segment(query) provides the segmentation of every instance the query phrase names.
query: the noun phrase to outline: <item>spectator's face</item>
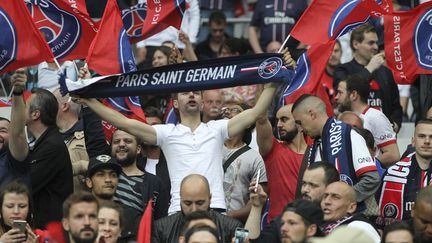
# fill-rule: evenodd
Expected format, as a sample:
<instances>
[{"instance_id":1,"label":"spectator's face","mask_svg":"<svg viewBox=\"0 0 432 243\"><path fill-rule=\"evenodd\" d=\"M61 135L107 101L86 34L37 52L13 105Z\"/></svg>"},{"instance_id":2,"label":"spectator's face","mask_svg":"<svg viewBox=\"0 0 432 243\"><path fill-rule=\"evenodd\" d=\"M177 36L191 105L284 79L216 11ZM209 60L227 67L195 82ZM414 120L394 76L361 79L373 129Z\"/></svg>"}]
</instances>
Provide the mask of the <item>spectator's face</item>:
<instances>
[{"instance_id":1,"label":"spectator's face","mask_svg":"<svg viewBox=\"0 0 432 243\"><path fill-rule=\"evenodd\" d=\"M97 237L98 229L98 224L97 220L98 208L97 204L94 202L80 202L71 206L69 210L69 217L63 219L63 227L69 234L75 242L88 243L93 243Z\"/></svg>"},{"instance_id":2,"label":"spectator's face","mask_svg":"<svg viewBox=\"0 0 432 243\"><path fill-rule=\"evenodd\" d=\"M208 118L211 120L217 119L219 118L221 113L221 109L223 105L223 102L221 92L216 90L209 90L203 92L203 106L202 113L203 111L203 116Z\"/></svg>"},{"instance_id":3,"label":"spectator's face","mask_svg":"<svg viewBox=\"0 0 432 243\"><path fill-rule=\"evenodd\" d=\"M219 24L214 22L210 22L209 25L211 40L214 42L218 43L222 43L224 40L224 36L226 25L226 23L223 23Z\"/></svg>"},{"instance_id":4,"label":"spectator's face","mask_svg":"<svg viewBox=\"0 0 432 243\"><path fill-rule=\"evenodd\" d=\"M369 62L374 55L378 53L379 48L378 47L378 38L376 33L370 32L366 32L368 33L364 33L364 38L362 42L353 41L354 50L355 48L354 53L357 55L361 58Z\"/></svg>"},{"instance_id":5,"label":"spectator's face","mask_svg":"<svg viewBox=\"0 0 432 243\"><path fill-rule=\"evenodd\" d=\"M180 193L181 209L184 215L188 215L193 212L198 211L205 211L209 210L210 202L210 194L206 186L202 183L198 183L188 182L184 183Z\"/></svg>"},{"instance_id":6,"label":"spectator's face","mask_svg":"<svg viewBox=\"0 0 432 243\"><path fill-rule=\"evenodd\" d=\"M338 110L340 111L338 112L342 112L351 110L351 106L350 93L348 93L346 86L346 82L342 81L338 83L337 94L335 98Z\"/></svg>"},{"instance_id":7,"label":"spectator's face","mask_svg":"<svg viewBox=\"0 0 432 243\"><path fill-rule=\"evenodd\" d=\"M416 234L420 235L422 242L432 242L432 205L427 203L423 201L419 201L421 202L416 202L412 211L412 215L414 223L414 229Z\"/></svg>"},{"instance_id":8,"label":"spectator's face","mask_svg":"<svg viewBox=\"0 0 432 243\"><path fill-rule=\"evenodd\" d=\"M329 222L337 221L347 215L355 212L356 208L356 202L352 202L349 197L348 185L343 185L342 182L336 182L327 186L323 198L321 202L321 207L323 211L324 215L324 221Z\"/></svg>"},{"instance_id":9,"label":"spectator's face","mask_svg":"<svg viewBox=\"0 0 432 243\"><path fill-rule=\"evenodd\" d=\"M269 53L277 53L279 50L281 46L281 43L277 41L273 41L269 43L266 48L266 52Z\"/></svg>"},{"instance_id":10,"label":"spectator's face","mask_svg":"<svg viewBox=\"0 0 432 243\"><path fill-rule=\"evenodd\" d=\"M314 117L316 116L310 112L303 112L298 109L297 109L292 112L296 124L301 127L302 130L305 134L310 136L314 138L321 135L316 127L316 123Z\"/></svg>"},{"instance_id":11,"label":"spectator's face","mask_svg":"<svg viewBox=\"0 0 432 243\"><path fill-rule=\"evenodd\" d=\"M190 237L187 243L216 243L218 242L214 235L209 232L205 231L199 231L194 233L190 236Z\"/></svg>"},{"instance_id":12,"label":"spectator's face","mask_svg":"<svg viewBox=\"0 0 432 243\"><path fill-rule=\"evenodd\" d=\"M14 219L15 220L26 220L29 210L29 199L27 195L14 193L15 192L7 193L4 196L3 203L1 209L1 220L3 220L4 224L8 226L12 227Z\"/></svg>"},{"instance_id":13,"label":"spectator's face","mask_svg":"<svg viewBox=\"0 0 432 243\"><path fill-rule=\"evenodd\" d=\"M397 231L393 231L387 234L385 239L384 240L385 243L413 243L413 237L409 231L405 230L395 230Z\"/></svg>"},{"instance_id":14,"label":"spectator's face","mask_svg":"<svg viewBox=\"0 0 432 243\"><path fill-rule=\"evenodd\" d=\"M9 131L9 122L5 120L1 120L0 123L0 151L7 149L8 145L9 137L8 129Z\"/></svg>"},{"instance_id":15,"label":"spectator's face","mask_svg":"<svg viewBox=\"0 0 432 243\"><path fill-rule=\"evenodd\" d=\"M423 158L428 160L432 159L432 125L430 124L423 124L421 123L416 126L414 136L412 142L412 144L415 148L417 156L419 156Z\"/></svg>"},{"instance_id":16,"label":"spectator's face","mask_svg":"<svg viewBox=\"0 0 432 243\"><path fill-rule=\"evenodd\" d=\"M311 170L307 169L306 169L303 176L301 191L302 197L303 199L319 203L322 199L326 188L325 181L325 174L324 169L320 168L319 168Z\"/></svg>"},{"instance_id":17,"label":"spectator's face","mask_svg":"<svg viewBox=\"0 0 432 243\"><path fill-rule=\"evenodd\" d=\"M295 213L295 212L288 211L283 213L281 220L281 242L284 243L298 243L303 242L306 240L307 236L307 228L301 216Z\"/></svg>"},{"instance_id":18,"label":"spectator's face","mask_svg":"<svg viewBox=\"0 0 432 243\"><path fill-rule=\"evenodd\" d=\"M331 67L335 67L340 64L342 53L341 47L337 42L334 47L333 51L329 60L327 64Z\"/></svg>"},{"instance_id":19,"label":"spectator's face","mask_svg":"<svg viewBox=\"0 0 432 243\"><path fill-rule=\"evenodd\" d=\"M177 99L173 99L173 106L177 109L178 109L180 113L190 113L194 114L201 111L202 105L202 101L201 92L199 91L191 91L187 92L182 92L177 94Z\"/></svg>"},{"instance_id":20,"label":"spectator's face","mask_svg":"<svg viewBox=\"0 0 432 243\"><path fill-rule=\"evenodd\" d=\"M110 208L101 208L98 214L98 218L99 236L103 237L105 243L116 243L119 237L120 237L121 229L120 220L120 216L119 212L114 209Z\"/></svg>"},{"instance_id":21,"label":"spectator's face","mask_svg":"<svg viewBox=\"0 0 432 243\"><path fill-rule=\"evenodd\" d=\"M291 109L292 105L282 106L277 112L276 115L276 122L277 130L279 135L279 139L287 142L291 142L297 135L299 131L299 130L296 124L293 116L291 112Z\"/></svg>"},{"instance_id":22,"label":"spectator's face","mask_svg":"<svg viewBox=\"0 0 432 243\"><path fill-rule=\"evenodd\" d=\"M243 110L241 106L236 104L226 104L222 109L222 113L224 118L230 119L235 116L241 113Z\"/></svg>"},{"instance_id":23,"label":"spectator's face","mask_svg":"<svg viewBox=\"0 0 432 243\"><path fill-rule=\"evenodd\" d=\"M101 169L93 174L90 179L87 179L86 182L88 187L91 188L93 194L99 198L110 200L112 199L115 193L116 189L118 185L118 176L116 172L114 170L110 169Z\"/></svg>"},{"instance_id":24,"label":"spectator's face","mask_svg":"<svg viewBox=\"0 0 432 243\"><path fill-rule=\"evenodd\" d=\"M152 66L154 67L158 67L163 66L168 64L168 58L162 51L158 50L157 49L154 53L152 62Z\"/></svg>"},{"instance_id":25,"label":"spectator's face","mask_svg":"<svg viewBox=\"0 0 432 243\"><path fill-rule=\"evenodd\" d=\"M136 137L130 134L120 130L118 130L113 134L112 141L112 145L111 156L116 158L118 162L121 166L127 166L132 164L136 162L136 159L141 150L137 143Z\"/></svg>"}]
</instances>

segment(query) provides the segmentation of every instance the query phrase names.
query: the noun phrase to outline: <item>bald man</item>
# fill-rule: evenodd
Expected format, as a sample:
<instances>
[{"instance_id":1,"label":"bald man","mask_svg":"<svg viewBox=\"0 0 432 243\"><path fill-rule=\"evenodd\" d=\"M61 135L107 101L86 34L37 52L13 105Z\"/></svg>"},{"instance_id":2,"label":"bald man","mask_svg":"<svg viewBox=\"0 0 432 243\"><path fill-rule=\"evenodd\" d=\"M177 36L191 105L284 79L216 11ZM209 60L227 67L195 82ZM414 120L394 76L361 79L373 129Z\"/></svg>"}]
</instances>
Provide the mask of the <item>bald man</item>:
<instances>
[{"instance_id":1,"label":"bald man","mask_svg":"<svg viewBox=\"0 0 432 243\"><path fill-rule=\"evenodd\" d=\"M338 118L339 120L348 124L354 127L363 128L363 122L359 115L357 115L357 113L350 111L346 111L341 114L340 114Z\"/></svg>"},{"instance_id":2,"label":"bald man","mask_svg":"<svg viewBox=\"0 0 432 243\"><path fill-rule=\"evenodd\" d=\"M307 147L302 131L295 123L293 116L291 112L292 104L289 104L280 108L276 114L276 122L278 138L274 138L272 127L267 117L264 116L256 122L257 141L260 154L263 156L266 168L267 176L269 179L267 183L269 196L271 202L269 210L269 219L271 220L282 212L286 204L295 199L297 181L300 176L300 170L304 154Z\"/></svg>"},{"instance_id":3,"label":"bald man","mask_svg":"<svg viewBox=\"0 0 432 243\"><path fill-rule=\"evenodd\" d=\"M222 242L231 242L231 240L235 234L235 229L238 227L242 227L242 225L239 221L229 217L210 209L210 205L211 195L208 181L204 176L196 174L190 174L183 179L180 185L180 199L181 211L161 219L155 221L155 225L152 230L152 243L161 242L177 242L181 233L182 227L186 216L194 212L203 211L207 211L214 222L216 223L218 232L221 236Z\"/></svg>"},{"instance_id":4,"label":"bald man","mask_svg":"<svg viewBox=\"0 0 432 243\"><path fill-rule=\"evenodd\" d=\"M412 225L415 233L415 242L421 243L432 242L432 187L426 187L421 190L417 195L416 200L411 213L413 219L407 222Z\"/></svg>"},{"instance_id":5,"label":"bald man","mask_svg":"<svg viewBox=\"0 0 432 243\"><path fill-rule=\"evenodd\" d=\"M309 164L318 161L327 161L335 166L338 170L340 174L340 179L353 187L356 193L357 202L362 202L373 194L378 188L380 182L380 178L374 161L362 136L355 131L347 124L328 116L326 112L326 107L323 101L316 96L304 94L293 104L292 111L295 122L303 128L303 132L315 139L314 143L309 153L305 155L308 160ZM360 204L360 210L364 209L364 204Z\"/></svg>"},{"instance_id":6,"label":"bald man","mask_svg":"<svg viewBox=\"0 0 432 243\"><path fill-rule=\"evenodd\" d=\"M321 228L325 234L329 234L336 228L342 225L346 225L349 227L359 228L364 230L376 243L380 243L380 236L377 231L363 214L355 213L357 207L356 198L356 194L352 187L343 182L340 181L329 184L326 188L323 198L321 202L321 207L324 213L324 218L325 224Z\"/></svg>"}]
</instances>

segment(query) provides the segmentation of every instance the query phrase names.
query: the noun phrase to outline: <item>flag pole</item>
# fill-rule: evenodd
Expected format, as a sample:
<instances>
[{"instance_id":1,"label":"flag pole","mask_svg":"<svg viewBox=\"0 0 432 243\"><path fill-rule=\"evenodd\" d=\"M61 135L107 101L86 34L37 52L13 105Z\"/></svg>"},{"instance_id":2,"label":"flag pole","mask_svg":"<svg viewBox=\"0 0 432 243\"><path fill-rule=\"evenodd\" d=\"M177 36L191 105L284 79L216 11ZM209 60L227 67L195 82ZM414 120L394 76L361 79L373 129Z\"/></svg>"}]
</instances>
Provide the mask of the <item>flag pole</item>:
<instances>
[{"instance_id":1,"label":"flag pole","mask_svg":"<svg viewBox=\"0 0 432 243\"><path fill-rule=\"evenodd\" d=\"M290 39L290 35L288 35L287 38L286 38L278 51L278 53L281 53L288 40Z\"/></svg>"},{"instance_id":2,"label":"flag pole","mask_svg":"<svg viewBox=\"0 0 432 243\"><path fill-rule=\"evenodd\" d=\"M60 67L59 63L55 57L53 58L54 62L58 68L61 73L61 65Z\"/></svg>"}]
</instances>

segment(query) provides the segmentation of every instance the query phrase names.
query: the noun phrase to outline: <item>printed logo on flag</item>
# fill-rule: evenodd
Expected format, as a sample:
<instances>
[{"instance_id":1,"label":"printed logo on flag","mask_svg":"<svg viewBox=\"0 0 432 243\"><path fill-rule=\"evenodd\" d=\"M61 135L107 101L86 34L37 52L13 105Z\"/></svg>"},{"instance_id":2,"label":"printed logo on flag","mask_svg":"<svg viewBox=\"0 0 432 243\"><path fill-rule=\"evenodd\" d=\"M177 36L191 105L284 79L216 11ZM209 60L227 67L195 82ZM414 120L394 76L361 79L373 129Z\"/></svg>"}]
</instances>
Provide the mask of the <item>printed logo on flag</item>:
<instances>
[{"instance_id":1,"label":"printed logo on flag","mask_svg":"<svg viewBox=\"0 0 432 243\"><path fill-rule=\"evenodd\" d=\"M422 67L426 69L432 70L432 7L422 15L419 19L416 25L414 32L413 38L415 53L418 64Z\"/></svg>"},{"instance_id":2,"label":"printed logo on flag","mask_svg":"<svg viewBox=\"0 0 432 243\"><path fill-rule=\"evenodd\" d=\"M124 28L122 28L119 38L118 44L120 45L118 49L119 51L119 55L118 55L122 73L132 72L137 70L135 63L135 61L129 40L129 39Z\"/></svg>"},{"instance_id":3,"label":"printed logo on flag","mask_svg":"<svg viewBox=\"0 0 432 243\"><path fill-rule=\"evenodd\" d=\"M123 10L122 13L122 20L128 36L133 37L141 37L143 26L144 21L146 17L147 11L147 4L145 3L140 3L128 9Z\"/></svg>"},{"instance_id":4,"label":"printed logo on flag","mask_svg":"<svg viewBox=\"0 0 432 243\"><path fill-rule=\"evenodd\" d=\"M50 46L54 56L60 59L70 53L78 43L81 33L81 26L79 20L72 14L60 9L49 0L32 0L27 2L27 6L36 25L43 34L46 40Z\"/></svg>"},{"instance_id":5,"label":"printed logo on flag","mask_svg":"<svg viewBox=\"0 0 432 243\"><path fill-rule=\"evenodd\" d=\"M0 70L4 68L11 62L16 59L17 49L17 37L15 27L12 22L10 18L4 10L0 7L0 26L2 26L2 32L0 36Z\"/></svg>"},{"instance_id":6,"label":"printed logo on flag","mask_svg":"<svg viewBox=\"0 0 432 243\"><path fill-rule=\"evenodd\" d=\"M272 57L265 60L260 64L258 68L258 72L259 76L265 79L268 79L273 77L274 76L275 76L282 66L282 62L283 63L281 59L276 57Z\"/></svg>"},{"instance_id":7,"label":"printed logo on flag","mask_svg":"<svg viewBox=\"0 0 432 243\"><path fill-rule=\"evenodd\" d=\"M343 22L350 14L356 6L362 2L362 0L348 0L336 10L331 19L328 31L328 38L332 39L331 38L335 39L345 34L350 30L365 23L369 20L370 16L367 16L364 20L346 24L342 27L341 25Z\"/></svg>"}]
</instances>

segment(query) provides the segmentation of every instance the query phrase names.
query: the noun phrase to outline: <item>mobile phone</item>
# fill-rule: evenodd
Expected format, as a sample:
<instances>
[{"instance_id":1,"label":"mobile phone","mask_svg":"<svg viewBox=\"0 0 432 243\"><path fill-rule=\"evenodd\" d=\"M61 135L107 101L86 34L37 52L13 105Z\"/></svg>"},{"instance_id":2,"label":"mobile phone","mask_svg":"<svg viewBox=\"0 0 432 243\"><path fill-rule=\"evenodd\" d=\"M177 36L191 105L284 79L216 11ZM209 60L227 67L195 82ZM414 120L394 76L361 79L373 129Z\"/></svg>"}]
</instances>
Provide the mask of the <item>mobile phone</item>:
<instances>
[{"instance_id":1,"label":"mobile phone","mask_svg":"<svg viewBox=\"0 0 432 243\"><path fill-rule=\"evenodd\" d=\"M258 189L259 182L261 169L258 169L257 173L256 182L256 183L254 191L256 193Z\"/></svg>"},{"instance_id":2,"label":"mobile phone","mask_svg":"<svg viewBox=\"0 0 432 243\"><path fill-rule=\"evenodd\" d=\"M235 231L235 241L233 242L238 243L244 243L246 238L248 237L249 231L247 229L243 228L241 228L237 227Z\"/></svg>"},{"instance_id":3,"label":"mobile phone","mask_svg":"<svg viewBox=\"0 0 432 243\"><path fill-rule=\"evenodd\" d=\"M26 231L26 227L27 223L25 220L14 220L13 223L13 228L15 229L19 229L20 234L21 233L24 233L25 235Z\"/></svg>"}]
</instances>

